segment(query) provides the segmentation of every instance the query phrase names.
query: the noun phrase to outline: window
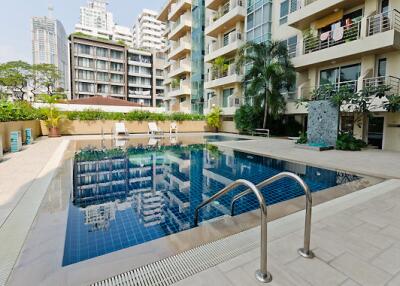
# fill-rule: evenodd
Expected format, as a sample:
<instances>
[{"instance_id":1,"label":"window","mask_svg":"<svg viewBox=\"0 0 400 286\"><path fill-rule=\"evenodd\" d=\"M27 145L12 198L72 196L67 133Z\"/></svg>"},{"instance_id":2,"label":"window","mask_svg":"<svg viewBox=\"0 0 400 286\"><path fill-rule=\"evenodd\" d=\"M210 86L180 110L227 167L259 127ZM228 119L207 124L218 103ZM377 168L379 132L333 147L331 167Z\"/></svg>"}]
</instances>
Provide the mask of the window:
<instances>
[{"instance_id":1,"label":"window","mask_svg":"<svg viewBox=\"0 0 400 286\"><path fill-rule=\"evenodd\" d=\"M349 85L356 89L357 85L358 78L360 77L361 71L361 64L356 64L340 67L334 68L320 71L320 85L324 85L331 84L337 87L344 84Z\"/></svg>"},{"instance_id":2,"label":"window","mask_svg":"<svg viewBox=\"0 0 400 286\"><path fill-rule=\"evenodd\" d=\"M96 68L99 69L103 70L107 70L107 62L102 60L97 60L96 63Z\"/></svg>"},{"instance_id":3,"label":"window","mask_svg":"<svg viewBox=\"0 0 400 286\"><path fill-rule=\"evenodd\" d=\"M116 59L122 59L122 52L113 50L111 50L111 58Z\"/></svg>"},{"instance_id":4,"label":"window","mask_svg":"<svg viewBox=\"0 0 400 286\"><path fill-rule=\"evenodd\" d=\"M108 57L108 50L105 48L97 48L96 53L97 56L100 57Z\"/></svg>"},{"instance_id":5,"label":"window","mask_svg":"<svg viewBox=\"0 0 400 286\"><path fill-rule=\"evenodd\" d=\"M225 89L223 90L222 107L228 107L229 103L229 96L231 96L234 92L234 88L228 88L230 89Z\"/></svg>"},{"instance_id":6,"label":"window","mask_svg":"<svg viewBox=\"0 0 400 286\"><path fill-rule=\"evenodd\" d=\"M281 2L280 7L280 23L281 25L287 23L287 18L289 11L289 1L287 0L285 0Z\"/></svg>"},{"instance_id":7,"label":"window","mask_svg":"<svg viewBox=\"0 0 400 286\"><path fill-rule=\"evenodd\" d=\"M387 60L386 58L381 58L383 59L379 59L378 64L378 72L377 76L380 77L384 77L386 76L386 72Z\"/></svg>"},{"instance_id":8,"label":"window","mask_svg":"<svg viewBox=\"0 0 400 286\"><path fill-rule=\"evenodd\" d=\"M90 55L91 55L91 47L87 45L79 44L76 47L76 51L81 54Z\"/></svg>"},{"instance_id":9,"label":"window","mask_svg":"<svg viewBox=\"0 0 400 286\"><path fill-rule=\"evenodd\" d=\"M110 68L112 71L116 71L121 72L123 71L123 64L119 63L117 63L111 62L110 64Z\"/></svg>"},{"instance_id":10,"label":"window","mask_svg":"<svg viewBox=\"0 0 400 286\"><path fill-rule=\"evenodd\" d=\"M101 72L97 72L97 77L95 78L99 81L109 81L109 74L107 73Z\"/></svg>"}]
</instances>

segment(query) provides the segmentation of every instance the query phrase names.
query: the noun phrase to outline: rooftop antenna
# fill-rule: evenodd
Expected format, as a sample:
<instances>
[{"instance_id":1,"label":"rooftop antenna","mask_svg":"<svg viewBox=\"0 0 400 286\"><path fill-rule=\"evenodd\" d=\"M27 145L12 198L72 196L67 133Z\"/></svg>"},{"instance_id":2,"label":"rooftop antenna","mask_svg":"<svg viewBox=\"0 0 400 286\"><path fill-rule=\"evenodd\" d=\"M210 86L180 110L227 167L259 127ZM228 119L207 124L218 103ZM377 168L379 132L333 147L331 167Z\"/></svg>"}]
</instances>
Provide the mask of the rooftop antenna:
<instances>
[{"instance_id":1,"label":"rooftop antenna","mask_svg":"<svg viewBox=\"0 0 400 286\"><path fill-rule=\"evenodd\" d=\"M49 4L48 9L48 17L52 19L53 18L54 6L51 4Z\"/></svg>"}]
</instances>

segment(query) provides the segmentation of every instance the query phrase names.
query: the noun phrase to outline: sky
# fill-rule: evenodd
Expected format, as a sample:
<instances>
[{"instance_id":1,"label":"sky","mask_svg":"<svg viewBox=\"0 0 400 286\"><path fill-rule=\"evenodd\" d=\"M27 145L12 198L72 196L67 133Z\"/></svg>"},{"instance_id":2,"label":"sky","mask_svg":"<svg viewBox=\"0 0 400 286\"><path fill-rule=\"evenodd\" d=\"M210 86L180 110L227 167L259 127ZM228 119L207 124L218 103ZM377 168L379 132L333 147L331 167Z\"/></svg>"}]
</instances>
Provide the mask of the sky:
<instances>
[{"instance_id":1,"label":"sky","mask_svg":"<svg viewBox=\"0 0 400 286\"><path fill-rule=\"evenodd\" d=\"M68 34L73 32L74 26L79 20L80 6L86 6L88 0L0 0L1 7L0 12L0 63L12 60L22 60L32 63L32 40L30 22L32 16L44 16L48 15L48 8L51 4L54 8L53 16L62 22ZM159 11L166 0L109 0L108 10L113 13L115 22L120 25L132 27L139 13L145 8Z\"/></svg>"}]
</instances>

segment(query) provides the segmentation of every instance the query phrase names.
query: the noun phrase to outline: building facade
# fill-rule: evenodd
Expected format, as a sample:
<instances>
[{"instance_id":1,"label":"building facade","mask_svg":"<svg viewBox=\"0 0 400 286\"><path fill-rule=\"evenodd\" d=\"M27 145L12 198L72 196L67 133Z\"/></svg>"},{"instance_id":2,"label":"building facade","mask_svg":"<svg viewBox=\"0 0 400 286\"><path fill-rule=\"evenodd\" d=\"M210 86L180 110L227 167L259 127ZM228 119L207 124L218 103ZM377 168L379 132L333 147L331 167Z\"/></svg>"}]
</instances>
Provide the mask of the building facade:
<instances>
[{"instance_id":1,"label":"building facade","mask_svg":"<svg viewBox=\"0 0 400 286\"><path fill-rule=\"evenodd\" d=\"M156 73L160 74L160 65L158 55L154 53L132 49L121 43L105 40L96 39L80 35L72 34L70 40L71 91L72 99L99 96L118 98L141 104L144 106L161 106L164 92L162 82L159 82L160 76Z\"/></svg>"},{"instance_id":2,"label":"building facade","mask_svg":"<svg viewBox=\"0 0 400 286\"><path fill-rule=\"evenodd\" d=\"M75 25L75 32L82 33L90 36L103 38L105 39L123 43L129 47L133 47L133 35L131 29L128 27L114 24L113 14L107 11L107 7L108 3L106 0L89 0L87 6L80 7L80 22Z\"/></svg>"},{"instance_id":3,"label":"building facade","mask_svg":"<svg viewBox=\"0 0 400 286\"><path fill-rule=\"evenodd\" d=\"M296 88L288 98L286 114L296 116L299 120L307 118L307 111L305 107L299 108L294 101L301 98L310 98L312 91L319 87L329 84L337 88L346 85L358 92L371 86L388 85L392 87L392 91L398 93L400 84L400 71L397 67L400 59L400 48L399 44L400 28L398 24L400 14L397 10L400 6L400 1L396 0L335 1L313 0L315 1L274 1L272 13L273 17L272 35L274 39L286 42L294 65L297 72ZM340 122L340 130L351 131L359 138L363 139L369 144L385 150L400 150L400 114L385 112L381 105L384 98L373 103L378 108L373 108L371 116L355 120L356 114L342 114Z\"/></svg>"},{"instance_id":4,"label":"building facade","mask_svg":"<svg viewBox=\"0 0 400 286\"><path fill-rule=\"evenodd\" d=\"M137 48L151 50L155 50L162 51L165 47L165 39L164 35L165 29L165 24L157 19L158 12L153 11L148 9L144 9L139 15L135 24L133 27L133 36L134 46Z\"/></svg>"},{"instance_id":5,"label":"building facade","mask_svg":"<svg viewBox=\"0 0 400 286\"><path fill-rule=\"evenodd\" d=\"M61 22L51 17L43 17L33 17L31 22L32 40L32 44L33 64L54 64L58 69L60 74L60 78L55 86L68 92L69 88L68 49L68 39L64 28Z\"/></svg>"},{"instance_id":6,"label":"building facade","mask_svg":"<svg viewBox=\"0 0 400 286\"><path fill-rule=\"evenodd\" d=\"M164 66L165 104L166 109L170 111L177 111L191 113L191 104L192 84L191 80L192 68L192 45L196 44L192 42L192 0L168 0L162 9L158 16L158 20L165 22L166 26L165 36L168 40L164 51L166 55L166 60Z\"/></svg>"}]
</instances>

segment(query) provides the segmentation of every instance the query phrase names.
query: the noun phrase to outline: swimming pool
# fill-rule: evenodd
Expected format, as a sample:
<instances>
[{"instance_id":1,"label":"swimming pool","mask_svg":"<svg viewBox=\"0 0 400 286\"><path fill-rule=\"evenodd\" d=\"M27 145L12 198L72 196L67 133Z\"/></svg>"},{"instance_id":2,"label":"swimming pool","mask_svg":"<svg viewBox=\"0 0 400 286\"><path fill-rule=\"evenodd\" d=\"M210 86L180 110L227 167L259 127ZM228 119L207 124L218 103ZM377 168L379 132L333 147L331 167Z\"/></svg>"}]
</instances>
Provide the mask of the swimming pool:
<instances>
[{"instance_id":1,"label":"swimming pool","mask_svg":"<svg viewBox=\"0 0 400 286\"><path fill-rule=\"evenodd\" d=\"M199 144L162 146L152 145L143 145L128 147L124 149L115 148L107 149L86 148L78 152L74 157L73 190L70 198L63 261L63 266L75 263L193 228L194 209L202 202L236 179L243 178L256 184L283 171L295 172L302 177L314 193L331 187L359 179L357 176L266 157L258 156L232 150L221 151L216 147L203 142ZM297 183L289 179L284 179L270 185L262 190L268 205L279 203L303 195L303 191ZM208 220L230 214L230 204L232 197L244 188L238 188L237 192L231 192L203 209L200 214L200 220ZM236 215L256 209L258 204L255 198L251 195L241 199L237 204ZM218 142L228 138L213 138Z\"/></svg>"}]
</instances>

